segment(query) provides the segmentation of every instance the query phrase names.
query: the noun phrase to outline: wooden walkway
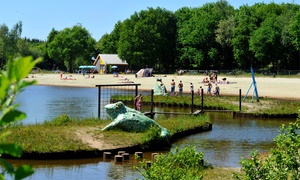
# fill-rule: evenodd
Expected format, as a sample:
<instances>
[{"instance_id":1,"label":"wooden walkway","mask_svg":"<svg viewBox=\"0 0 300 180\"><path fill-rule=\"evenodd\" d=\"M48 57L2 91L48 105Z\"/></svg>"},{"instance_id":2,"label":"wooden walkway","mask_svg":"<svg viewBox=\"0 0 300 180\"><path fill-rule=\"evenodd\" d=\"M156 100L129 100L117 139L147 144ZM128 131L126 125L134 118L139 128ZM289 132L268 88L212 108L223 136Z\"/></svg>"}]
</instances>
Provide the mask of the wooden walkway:
<instances>
[{"instance_id":1,"label":"wooden walkway","mask_svg":"<svg viewBox=\"0 0 300 180\"><path fill-rule=\"evenodd\" d=\"M192 113L180 112L155 112L155 111L151 113L152 112L144 112L145 115L149 115L162 114L180 115L197 115L207 112L221 112L232 113L236 111L228 110L206 110L200 111L202 110L196 110L196 111Z\"/></svg>"}]
</instances>

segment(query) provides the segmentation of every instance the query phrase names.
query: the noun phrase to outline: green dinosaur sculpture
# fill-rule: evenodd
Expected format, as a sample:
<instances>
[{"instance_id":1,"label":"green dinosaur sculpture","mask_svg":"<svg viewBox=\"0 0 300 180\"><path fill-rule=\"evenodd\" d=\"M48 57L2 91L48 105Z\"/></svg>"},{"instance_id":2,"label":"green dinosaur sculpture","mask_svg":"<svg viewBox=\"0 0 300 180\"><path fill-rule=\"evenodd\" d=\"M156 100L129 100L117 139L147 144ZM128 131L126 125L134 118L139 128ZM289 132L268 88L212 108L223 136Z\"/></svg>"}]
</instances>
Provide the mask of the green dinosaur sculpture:
<instances>
[{"instance_id":1,"label":"green dinosaur sculpture","mask_svg":"<svg viewBox=\"0 0 300 180\"><path fill-rule=\"evenodd\" d=\"M102 129L102 131L114 129L120 129L124 131L131 132L143 132L147 130L152 126L158 126L161 131L161 137L168 139L170 135L167 129L162 127L153 120L142 113L134 109L130 108L126 106L121 102L116 102L118 103L110 104L106 105L105 108L108 115L112 118L113 122L112 122Z\"/></svg>"}]
</instances>

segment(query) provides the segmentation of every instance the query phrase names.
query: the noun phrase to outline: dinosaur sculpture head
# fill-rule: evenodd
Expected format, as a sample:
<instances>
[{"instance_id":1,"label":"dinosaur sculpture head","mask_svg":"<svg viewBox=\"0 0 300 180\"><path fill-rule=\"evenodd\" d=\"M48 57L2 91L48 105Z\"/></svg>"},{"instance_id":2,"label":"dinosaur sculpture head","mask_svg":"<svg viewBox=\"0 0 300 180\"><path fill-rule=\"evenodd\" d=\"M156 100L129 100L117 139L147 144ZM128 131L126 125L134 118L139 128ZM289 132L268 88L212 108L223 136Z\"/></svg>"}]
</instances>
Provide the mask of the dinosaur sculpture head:
<instances>
[{"instance_id":1,"label":"dinosaur sculpture head","mask_svg":"<svg viewBox=\"0 0 300 180\"><path fill-rule=\"evenodd\" d=\"M123 114L127 112L126 106L121 102L116 102L118 103L109 104L105 106L106 111L109 116L114 120L117 116L118 117L119 114Z\"/></svg>"},{"instance_id":2,"label":"dinosaur sculpture head","mask_svg":"<svg viewBox=\"0 0 300 180\"><path fill-rule=\"evenodd\" d=\"M120 129L124 131L133 132L143 132L153 126L157 127L160 129L161 133L161 137L166 138L167 142L168 140L170 135L167 129L162 127L153 120L146 116L142 113L134 109L130 108L126 106L121 102L116 102L118 103L109 104L105 106L106 111L108 115L112 118L113 122L112 122L102 129L102 131L113 129Z\"/></svg>"}]
</instances>

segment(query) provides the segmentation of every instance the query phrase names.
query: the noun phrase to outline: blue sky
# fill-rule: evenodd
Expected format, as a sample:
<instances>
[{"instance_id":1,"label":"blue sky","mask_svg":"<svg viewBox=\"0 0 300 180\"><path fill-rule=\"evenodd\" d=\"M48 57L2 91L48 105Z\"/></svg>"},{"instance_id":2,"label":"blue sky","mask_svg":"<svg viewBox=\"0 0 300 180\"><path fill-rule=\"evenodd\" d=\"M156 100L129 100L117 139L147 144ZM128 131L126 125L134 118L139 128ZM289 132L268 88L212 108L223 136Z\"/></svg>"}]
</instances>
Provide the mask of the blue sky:
<instances>
[{"instance_id":1,"label":"blue sky","mask_svg":"<svg viewBox=\"0 0 300 180\"><path fill-rule=\"evenodd\" d=\"M183 7L200 7L204 4L211 2L216 2L216 0L50 0L0 0L0 25L5 24L10 30L17 22L22 21L23 27L22 37L35 38L42 40L46 40L52 28L58 30L62 30L67 27L72 27L77 24L80 24L90 32L93 38L97 41L106 33L110 33L113 29L118 20L122 21L130 17L135 12L148 9L146 7L160 7L174 12ZM248 4L250 6L256 3L262 2L267 3L273 2L278 4L283 3L291 3L293 2L299 4L299 0L236 0L227 0L230 5L234 6L235 10L242 5Z\"/></svg>"}]
</instances>

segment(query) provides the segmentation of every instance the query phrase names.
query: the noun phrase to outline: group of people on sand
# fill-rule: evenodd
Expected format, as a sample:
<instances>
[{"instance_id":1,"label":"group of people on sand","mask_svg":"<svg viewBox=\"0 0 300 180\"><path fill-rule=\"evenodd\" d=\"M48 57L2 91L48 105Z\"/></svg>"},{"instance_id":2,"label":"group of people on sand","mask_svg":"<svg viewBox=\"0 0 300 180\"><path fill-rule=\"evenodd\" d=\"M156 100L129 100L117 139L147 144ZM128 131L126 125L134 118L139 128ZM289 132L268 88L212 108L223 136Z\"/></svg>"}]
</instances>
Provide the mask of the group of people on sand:
<instances>
[{"instance_id":1,"label":"group of people on sand","mask_svg":"<svg viewBox=\"0 0 300 180\"><path fill-rule=\"evenodd\" d=\"M77 80L71 76L73 75L71 75L64 77L63 78L63 74L61 71L60 75L60 79L63 80Z\"/></svg>"},{"instance_id":2,"label":"group of people on sand","mask_svg":"<svg viewBox=\"0 0 300 180\"><path fill-rule=\"evenodd\" d=\"M204 82L204 86L207 86L207 89L206 94L208 95L219 96L220 94L220 88L216 82L214 87L213 88L212 82L206 78L207 81ZM183 91L183 83L180 79L180 81L178 85L178 93L175 93L175 90L176 84L173 78L170 84L171 86L170 91L170 95L182 95ZM197 93L200 97L201 96L204 90L202 86L200 86L197 91ZM193 83L190 83L190 88L189 92L191 93L194 92L194 87Z\"/></svg>"},{"instance_id":3,"label":"group of people on sand","mask_svg":"<svg viewBox=\"0 0 300 180\"><path fill-rule=\"evenodd\" d=\"M207 85L207 95L211 95L218 96L220 95L220 88L217 83L216 83L214 87L213 86L211 82L210 81ZM200 88L202 88L201 85ZM213 88L213 92L212 90Z\"/></svg>"},{"instance_id":4,"label":"group of people on sand","mask_svg":"<svg viewBox=\"0 0 300 180\"><path fill-rule=\"evenodd\" d=\"M63 77L63 73L61 72L60 72L60 79L63 80L76 80L76 78L75 78L71 75ZM91 77L91 74L84 74L82 75L86 78L95 78L95 77L93 74Z\"/></svg>"}]
</instances>

